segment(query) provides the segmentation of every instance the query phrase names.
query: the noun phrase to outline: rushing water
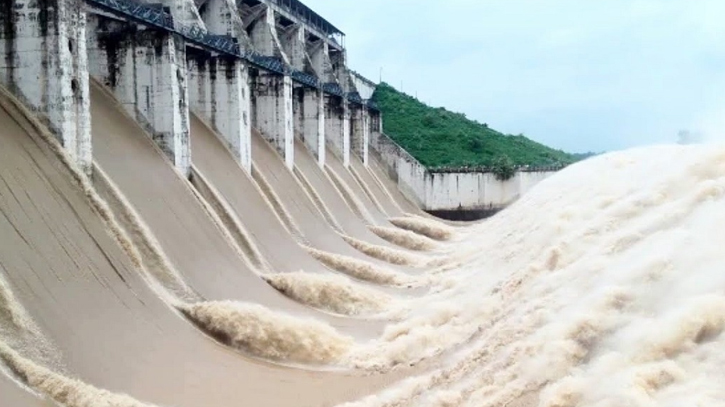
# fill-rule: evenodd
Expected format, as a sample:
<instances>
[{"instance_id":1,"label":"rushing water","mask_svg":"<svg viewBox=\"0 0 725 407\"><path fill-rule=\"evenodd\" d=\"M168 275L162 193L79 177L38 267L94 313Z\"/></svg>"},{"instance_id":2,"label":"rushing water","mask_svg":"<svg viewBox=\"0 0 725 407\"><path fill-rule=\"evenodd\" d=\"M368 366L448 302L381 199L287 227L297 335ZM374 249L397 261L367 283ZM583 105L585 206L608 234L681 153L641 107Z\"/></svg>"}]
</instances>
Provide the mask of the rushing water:
<instances>
[{"instance_id":1,"label":"rushing water","mask_svg":"<svg viewBox=\"0 0 725 407\"><path fill-rule=\"evenodd\" d=\"M70 167L52 138L4 95L0 115L0 378L0 405L39 406L49 399L68 407L115 406L449 406L724 406L725 320L725 232L725 148L712 145L647 147L596 157L569 167L538 185L518 202L485 222L458 227L400 209L407 206L377 170L356 165L349 173L336 162L321 170L309 155L301 155L292 173L255 134L255 168L250 175L237 165L220 138L193 116L194 180L184 179L103 89L94 84L92 99L96 174L89 180Z\"/></svg>"}]
</instances>

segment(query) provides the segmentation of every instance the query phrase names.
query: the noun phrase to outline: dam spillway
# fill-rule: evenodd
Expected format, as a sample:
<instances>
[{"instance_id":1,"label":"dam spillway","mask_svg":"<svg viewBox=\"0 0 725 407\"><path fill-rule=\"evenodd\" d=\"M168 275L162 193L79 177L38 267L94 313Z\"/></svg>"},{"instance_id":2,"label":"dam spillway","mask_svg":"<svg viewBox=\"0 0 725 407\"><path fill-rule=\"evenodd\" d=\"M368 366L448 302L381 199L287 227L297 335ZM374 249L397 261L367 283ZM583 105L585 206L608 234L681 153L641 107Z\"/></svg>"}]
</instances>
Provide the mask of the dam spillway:
<instances>
[{"instance_id":1,"label":"dam spillway","mask_svg":"<svg viewBox=\"0 0 725 407\"><path fill-rule=\"evenodd\" d=\"M493 186L478 173L478 189L454 182L470 194L494 186L504 201L541 181L537 187L495 217L480 223L447 222L426 214L410 196L445 202L430 189L450 181L430 175L385 139L379 113L370 99L374 84L347 68L340 30L297 1L165 1L161 4L115 0L12 1L1 6L0 118L0 407L301 406L528 406L721 404L725 318L721 252L725 172L722 147L668 146L610 154L573 166L550 178L545 174L518 175L514 183Z\"/></svg>"}]
</instances>

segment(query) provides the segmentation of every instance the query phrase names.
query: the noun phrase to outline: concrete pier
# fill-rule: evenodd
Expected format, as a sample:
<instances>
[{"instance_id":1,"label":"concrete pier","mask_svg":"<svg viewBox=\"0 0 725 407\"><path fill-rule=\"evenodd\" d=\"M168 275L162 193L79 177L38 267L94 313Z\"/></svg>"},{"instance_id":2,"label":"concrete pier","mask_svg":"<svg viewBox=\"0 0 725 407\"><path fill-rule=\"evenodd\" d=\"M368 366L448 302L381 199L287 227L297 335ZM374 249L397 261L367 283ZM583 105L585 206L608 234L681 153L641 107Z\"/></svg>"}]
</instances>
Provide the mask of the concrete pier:
<instances>
[{"instance_id":1,"label":"concrete pier","mask_svg":"<svg viewBox=\"0 0 725 407\"><path fill-rule=\"evenodd\" d=\"M350 160L350 111L348 103L346 99L332 95L326 95L325 99L325 133L326 143L330 146L332 151L340 158L345 166L349 166Z\"/></svg>"},{"instance_id":2,"label":"concrete pier","mask_svg":"<svg viewBox=\"0 0 725 407\"><path fill-rule=\"evenodd\" d=\"M308 53L313 68L322 82L327 83L332 81L334 77L331 64L328 53L328 44L321 40L319 40L308 44Z\"/></svg>"},{"instance_id":3,"label":"concrete pier","mask_svg":"<svg viewBox=\"0 0 725 407\"><path fill-rule=\"evenodd\" d=\"M252 45L256 51L262 55L269 56L273 56L282 59L285 63L289 63L284 53L276 28L276 24L274 12L266 5L262 3L257 7L262 7L245 22L248 27L248 32Z\"/></svg>"},{"instance_id":4,"label":"concrete pier","mask_svg":"<svg viewBox=\"0 0 725 407\"><path fill-rule=\"evenodd\" d=\"M318 92L319 97L315 99L312 95L308 95L308 107L316 104L317 108L305 109L305 120L306 120L304 137L308 148L314 153L321 167L325 167L326 156L327 134L328 130L334 135L340 132L335 128L341 128L342 123L332 123L331 111L336 110L330 103L337 104L342 101L330 100L332 96L324 94L324 92ZM312 68L322 84L337 83L329 56L329 43L321 39L307 43L307 54ZM316 134L312 134L316 128Z\"/></svg>"},{"instance_id":5,"label":"concrete pier","mask_svg":"<svg viewBox=\"0 0 725 407\"><path fill-rule=\"evenodd\" d=\"M132 24L126 24L95 15L89 18L88 43L91 75L113 90L116 97L126 110L144 126L179 171L185 175L189 175L190 163L188 96L186 57L186 45L183 39L172 33L148 29Z\"/></svg>"},{"instance_id":6,"label":"concrete pier","mask_svg":"<svg viewBox=\"0 0 725 407\"><path fill-rule=\"evenodd\" d=\"M306 146L313 154L317 160L319 166L323 168L326 160L325 139L326 120L325 115L325 97L320 89L299 88L297 102L300 106L298 114L295 119L295 123L299 123L299 131Z\"/></svg>"},{"instance_id":7,"label":"concrete pier","mask_svg":"<svg viewBox=\"0 0 725 407\"><path fill-rule=\"evenodd\" d=\"M357 109L355 113L355 122L353 126L353 150L361 159L366 166L368 163L368 148L370 144L370 138L372 133L381 133L380 125L381 121L380 112L375 109L371 109L368 103L372 98L377 85L354 71L347 70L347 76L351 86L363 102L363 105L357 105Z\"/></svg>"},{"instance_id":8,"label":"concrete pier","mask_svg":"<svg viewBox=\"0 0 725 407\"><path fill-rule=\"evenodd\" d=\"M383 127L382 116L379 111L371 111L370 120L370 132L369 136L370 138L368 144L369 148L373 146L374 140L378 139L382 136L383 132Z\"/></svg>"},{"instance_id":9,"label":"concrete pier","mask_svg":"<svg viewBox=\"0 0 725 407\"><path fill-rule=\"evenodd\" d=\"M328 110L329 114L328 118L327 137L328 144L332 147L334 152L341 158L345 167L349 166L352 143L353 124L355 113L355 107L347 96L353 93L357 93L349 78L346 66L346 55L345 50L335 50L329 49L329 61L331 66L334 83L340 91L341 98L328 98Z\"/></svg>"},{"instance_id":10,"label":"concrete pier","mask_svg":"<svg viewBox=\"0 0 725 407\"><path fill-rule=\"evenodd\" d=\"M324 97L320 87L312 87L308 84L295 84L293 91L294 97L293 103L294 123L294 134L302 138L306 146L316 158L320 166L324 167L325 160L324 137L325 128ZM291 69L304 75L308 75L311 79L319 81L320 76L313 63L307 51L307 38L306 31L303 25L298 23L292 23L282 30L280 37L284 51L289 59Z\"/></svg>"},{"instance_id":11,"label":"concrete pier","mask_svg":"<svg viewBox=\"0 0 725 407\"><path fill-rule=\"evenodd\" d=\"M189 73L189 97L191 109L205 119L224 139L237 160L247 171L251 171L251 116L249 67L240 59L227 56L220 56L202 49L187 49L187 62ZM216 35L227 35L236 39L241 44L248 46L249 41L244 30L242 21L233 5L225 0L207 0L204 5L201 17L208 31Z\"/></svg>"},{"instance_id":12,"label":"concrete pier","mask_svg":"<svg viewBox=\"0 0 725 407\"><path fill-rule=\"evenodd\" d=\"M43 119L74 161L85 171L90 171L92 159L89 100L88 61L86 50L86 19L83 0L2 0L0 11L0 81Z\"/></svg>"},{"instance_id":13,"label":"concrete pier","mask_svg":"<svg viewBox=\"0 0 725 407\"><path fill-rule=\"evenodd\" d=\"M356 154L366 166L368 163L368 147L370 140L370 114L367 107L357 105L352 110L352 119L351 146L352 152Z\"/></svg>"},{"instance_id":14,"label":"concrete pier","mask_svg":"<svg viewBox=\"0 0 725 407\"><path fill-rule=\"evenodd\" d=\"M256 110L257 126L262 134L276 149L283 157L287 167L292 169L294 165L294 144L292 94L292 82L290 76L282 76L275 74L262 72L255 78L256 102Z\"/></svg>"},{"instance_id":15,"label":"concrete pier","mask_svg":"<svg viewBox=\"0 0 725 407\"><path fill-rule=\"evenodd\" d=\"M188 51L187 61L189 68L189 96L191 108L205 119L224 139L237 160L247 171L251 171L251 138L250 93L248 69L240 60L222 57L211 57L207 53Z\"/></svg>"},{"instance_id":16,"label":"concrete pier","mask_svg":"<svg viewBox=\"0 0 725 407\"><path fill-rule=\"evenodd\" d=\"M306 51L306 46L305 31L303 26L299 24L292 24L281 33L281 43L286 56L288 57L290 66L295 69L301 71L305 71L308 66L308 57Z\"/></svg>"},{"instance_id":17,"label":"concrete pier","mask_svg":"<svg viewBox=\"0 0 725 407\"><path fill-rule=\"evenodd\" d=\"M277 73L260 71L254 79L256 102L254 106L255 112L256 125L266 140L270 142L282 156L288 168L292 169L294 165L294 121L292 93L292 79L287 75L281 75ZM270 7L265 7L256 13L253 20L246 22L250 25L249 35L255 50L268 58L274 58L281 64L286 65L290 63L284 52L277 33L274 11Z\"/></svg>"}]
</instances>

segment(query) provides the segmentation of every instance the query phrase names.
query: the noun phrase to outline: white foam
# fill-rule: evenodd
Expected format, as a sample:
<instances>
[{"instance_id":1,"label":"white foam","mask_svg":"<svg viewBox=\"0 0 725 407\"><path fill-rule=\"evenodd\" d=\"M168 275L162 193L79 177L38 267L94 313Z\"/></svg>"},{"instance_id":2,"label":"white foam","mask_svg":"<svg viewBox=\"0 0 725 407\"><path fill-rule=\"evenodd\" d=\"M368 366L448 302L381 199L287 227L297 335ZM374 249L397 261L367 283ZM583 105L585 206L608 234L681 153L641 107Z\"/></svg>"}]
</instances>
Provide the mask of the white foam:
<instances>
[{"instance_id":1,"label":"white foam","mask_svg":"<svg viewBox=\"0 0 725 407\"><path fill-rule=\"evenodd\" d=\"M512 206L482 224L471 226L469 234L456 245L455 260L462 266L445 270L447 288L434 296L410 301L411 317L388 327L378 342L359 346L350 355L361 367L385 370L397 364L412 363L446 351L454 355L443 359L439 370L414 378L349 406L498 406L502 405L581 406L638 406L725 405L725 372L720 368L725 361L725 272L725 232L725 148L712 146L656 146L601 156L579 163L546 180Z\"/></svg>"},{"instance_id":2,"label":"white foam","mask_svg":"<svg viewBox=\"0 0 725 407\"><path fill-rule=\"evenodd\" d=\"M294 273L282 273L264 276L265 280L271 285L284 294L296 300L314 307L346 315L363 315L376 313L382 311L391 303L392 299L388 296L371 288L365 287L341 276L316 274L301 272Z\"/></svg>"},{"instance_id":3,"label":"white foam","mask_svg":"<svg viewBox=\"0 0 725 407\"><path fill-rule=\"evenodd\" d=\"M273 360L296 363L321 364L336 364L354 345L353 338L340 334L328 325L313 319L303 319L272 311L260 305L226 301L216 301L184 305L180 307L183 312L201 327L224 343L257 356Z\"/></svg>"}]
</instances>

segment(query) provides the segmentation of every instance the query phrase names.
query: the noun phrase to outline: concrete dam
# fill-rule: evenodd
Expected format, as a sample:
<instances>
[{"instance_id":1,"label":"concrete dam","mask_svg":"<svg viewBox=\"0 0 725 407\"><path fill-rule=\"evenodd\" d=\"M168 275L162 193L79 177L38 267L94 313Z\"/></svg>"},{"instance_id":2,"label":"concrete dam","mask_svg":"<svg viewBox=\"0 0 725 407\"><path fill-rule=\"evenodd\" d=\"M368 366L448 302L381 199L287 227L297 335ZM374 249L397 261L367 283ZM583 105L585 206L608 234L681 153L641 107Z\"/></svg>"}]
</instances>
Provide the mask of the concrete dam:
<instances>
[{"instance_id":1,"label":"concrete dam","mask_svg":"<svg viewBox=\"0 0 725 407\"><path fill-rule=\"evenodd\" d=\"M666 402L715 405L725 400L722 371L725 319L721 258L724 184L723 150L692 146L647 148L601 156L552 174L521 173L507 183L495 183L481 174L431 174L384 135L380 113L371 98L376 85L348 68L343 32L297 0L5 0L0 7L0 375L0 407L485 406L670 405ZM424 211L440 208L505 206L512 205L486 221L471 223L441 220Z\"/></svg>"}]
</instances>

